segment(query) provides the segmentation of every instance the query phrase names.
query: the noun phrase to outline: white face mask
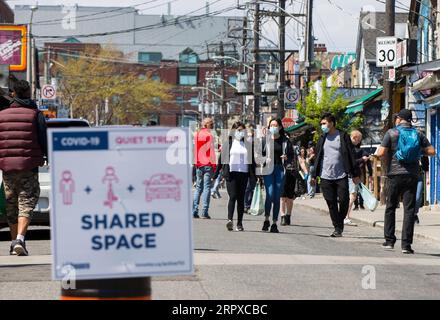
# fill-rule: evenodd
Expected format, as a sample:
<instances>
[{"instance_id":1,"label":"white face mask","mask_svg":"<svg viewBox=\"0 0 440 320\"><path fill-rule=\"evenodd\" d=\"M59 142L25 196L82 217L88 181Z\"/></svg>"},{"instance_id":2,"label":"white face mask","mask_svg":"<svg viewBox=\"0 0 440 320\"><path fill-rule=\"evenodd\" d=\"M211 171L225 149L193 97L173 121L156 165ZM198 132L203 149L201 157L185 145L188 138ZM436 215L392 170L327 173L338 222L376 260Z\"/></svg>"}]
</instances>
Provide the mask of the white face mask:
<instances>
[{"instance_id":1,"label":"white face mask","mask_svg":"<svg viewBox=\"0 0 440 320\"><path fill-rule=\"evenodd\" d=\"M241 141L243 138L244 140L245 135L246 134L242 131L236 131L235 134L235 139Z\"/></svg>"}]
</instances>

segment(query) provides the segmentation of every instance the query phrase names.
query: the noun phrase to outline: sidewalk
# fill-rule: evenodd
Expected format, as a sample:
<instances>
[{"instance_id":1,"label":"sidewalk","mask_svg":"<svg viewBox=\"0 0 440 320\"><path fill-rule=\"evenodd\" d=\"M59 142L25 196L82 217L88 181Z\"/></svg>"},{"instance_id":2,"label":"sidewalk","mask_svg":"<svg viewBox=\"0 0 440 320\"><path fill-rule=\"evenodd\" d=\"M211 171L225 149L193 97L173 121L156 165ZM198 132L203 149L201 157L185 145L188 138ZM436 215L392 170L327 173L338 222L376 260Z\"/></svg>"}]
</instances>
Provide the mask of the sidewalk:
<instances>
[{"instance_id":1,"label":"sidewalk","mask_svg":"<svg viewBox=\"0 0 440 320\"><path fill-rule=\"evenodd\" d=\"M418 217L419 215L420 224L415 224L414 238L422 238L440 242L440 211L436 210L429 210L429 206L427 209L421 208ZM385 206L379 206L373 213L368 210L352 211L350 219L354 222L370 225L382 228L384 227L384 218ZM326 203L321 194L317 194L314 199L308 199L304 200L300 199L296 199L294 203L294 210L311 209L319 211L325 214L328 214L328 208ZM396 235L399 239L402 231L403 212L402 203L401 208L396 210ZM357 227L345 226L349 228L355 228Z\"/></svg>"}]
</instances>

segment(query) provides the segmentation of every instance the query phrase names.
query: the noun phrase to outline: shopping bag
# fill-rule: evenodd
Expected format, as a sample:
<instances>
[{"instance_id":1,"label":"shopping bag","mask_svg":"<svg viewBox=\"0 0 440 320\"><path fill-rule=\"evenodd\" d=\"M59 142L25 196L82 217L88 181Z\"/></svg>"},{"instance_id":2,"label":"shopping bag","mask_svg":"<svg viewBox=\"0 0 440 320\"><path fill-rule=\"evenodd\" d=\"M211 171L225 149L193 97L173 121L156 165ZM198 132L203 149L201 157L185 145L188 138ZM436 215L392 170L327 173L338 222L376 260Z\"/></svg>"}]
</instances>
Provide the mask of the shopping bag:
<instances>
[{"instance_id":1,"label":"shopping bag","mask_svg":"<svg viewBox=\"0 0 440 320\"><path fill-rule=\"evenodd\" d=\"M365 185L361 183L360 186L360 193L364 201L364 205L371 211L375 211L379 203L378 201L372 193Z\"/></svg>"},{"instance_id":2,"label":"shopping bag","mask_svg":"<svg viewBox=\"0 0 440 320\"><path fill-rule=\"evenodd\" d=\"M250 214L256 216L263 215L265 211L265 205L263 193L260 183L257 183L255 188L254 191L251 204L249 211Z\"/></svg>"}]
</instances>

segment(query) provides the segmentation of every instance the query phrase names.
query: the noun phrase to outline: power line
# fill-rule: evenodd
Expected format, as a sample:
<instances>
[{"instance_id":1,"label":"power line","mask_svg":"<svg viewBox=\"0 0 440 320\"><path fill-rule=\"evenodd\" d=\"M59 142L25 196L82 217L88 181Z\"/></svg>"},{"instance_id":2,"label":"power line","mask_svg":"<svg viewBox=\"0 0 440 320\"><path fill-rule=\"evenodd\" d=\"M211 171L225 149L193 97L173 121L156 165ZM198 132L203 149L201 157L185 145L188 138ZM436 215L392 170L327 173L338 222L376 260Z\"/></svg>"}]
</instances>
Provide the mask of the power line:
<instances>
[{"instance_id":1,"label":"power line","mask_svg":"<svg viewBox=\"0 0 440 320\"><path fill-rule=\"evenodd\" d=\"M136 7L155 2L159 1L161 0L151 0L144 2L128 7L120 7L109 10L98 12L82 15L75 17L75 19L79 19L76 21L83 21L81 18L96 16L119 11L132 9ZM64 19L60 18L62 19L52 19L46 20L36 21L31 24L35 25L53 25L53 21L58 23L63 21ZM135 12L135 10L133 11L121 13L124 14L131 13ZM172 2L176 1L178 0L172 0ZM97 21L100 18L96 18ZM87 19L84 21L88 21ZM107 17L102 17L105 18Z\"/></svg>"},{"instance_id":2,"label":"power line","mask_svg":"<svg viewBox=\"0 0 440 320\"><path fill-rule=\"evenodd\" d=\"M199 20L205 18L222 14L236 9L235 6L213 12L195 16L192 16L185 19L180 19L181 17L176 18L164 23L161 22L145 26L127 29L114 31L97 33L87 34L83 34L69 35L69 37L79 38L98 37L113 35L118 34L127 33L137 31L149 30L157 28L161 28L179 23L185 23ZM33 35L34 38L45 39L63 39L67 36L45 36ZM198 9L188 14L201 10Z\"/></svg>"}]
</instances>

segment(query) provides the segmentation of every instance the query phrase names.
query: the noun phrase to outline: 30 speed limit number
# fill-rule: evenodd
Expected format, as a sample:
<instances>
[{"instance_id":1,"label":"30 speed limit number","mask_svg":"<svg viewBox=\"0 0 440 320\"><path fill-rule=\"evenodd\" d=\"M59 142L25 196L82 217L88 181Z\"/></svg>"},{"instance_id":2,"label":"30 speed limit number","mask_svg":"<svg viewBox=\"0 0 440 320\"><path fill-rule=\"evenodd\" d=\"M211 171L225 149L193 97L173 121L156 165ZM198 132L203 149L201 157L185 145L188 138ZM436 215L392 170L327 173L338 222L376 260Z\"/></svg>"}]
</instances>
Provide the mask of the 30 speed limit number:
<instances>
[{"instance_id":1,"label":"30 speed limit number","mask_svg":"<svg viewBox=\"0 0 440 320\"><path fill-rule=\"evenodd\" d=\"M378 37L376 40L376 67L392 67L396 66L397 60L397 37Z\"/></svg>"}]
</instances>

